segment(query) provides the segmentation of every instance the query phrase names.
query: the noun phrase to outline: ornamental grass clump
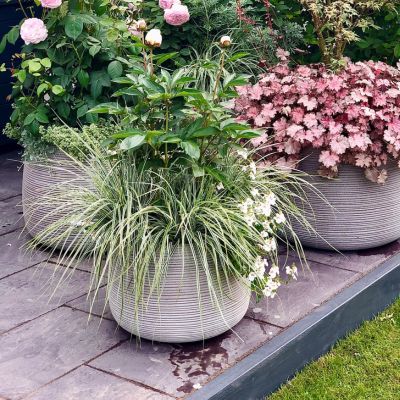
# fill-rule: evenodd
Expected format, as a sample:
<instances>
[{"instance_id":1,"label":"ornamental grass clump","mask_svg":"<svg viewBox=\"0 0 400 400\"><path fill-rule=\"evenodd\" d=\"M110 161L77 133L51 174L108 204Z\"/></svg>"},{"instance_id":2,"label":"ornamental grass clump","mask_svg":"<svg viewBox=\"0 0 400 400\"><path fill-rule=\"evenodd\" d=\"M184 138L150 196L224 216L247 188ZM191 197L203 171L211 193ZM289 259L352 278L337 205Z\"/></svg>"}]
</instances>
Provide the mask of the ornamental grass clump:
<instances>
[{"instance_id":1,"label":"ornamental grass clump","mask_svg":"<svg viewBox=\"0 0 400 400\"><path fill-rule=\"evenodd\" d=\"M56 201L60 210L65 211L65 219L54 224L33 239L33 244L46 243L62 249L59 259L60 265L68 264L72 269L63 269L62 281L67 279L82 259L89 257L93 260L91 288L96 294L105 282L110 290L113 284L122 279L135 281L135 301L138 306L141 302L144 286L147 282L149 271L156 271L150 285L156 294L167 272L168 261L176 246L188 246L197 266L206 272L210 293L220 290L218 277L233 276L256 293L258 297L275 297L278 289L285 280L281 277L278 262L278 241L286 241L286 233L291 231L290 219L302 221L303 217L293 202L293 198L302 194L301 178L276 169L258 166L253 162L231 154L219 168L226 178L225 186L211 175L194 178L191 168L182 166L152 169L146 168L136 153L111 156L91 144L90 148L91 156L84 162L76 161L94 183L92 188L83 188L72 181L59 185ZM286 265L286 276L297 279L297 268L292 265ZM73 233L79 238L72 243L66 244ZM60 232L60 225L68 227ZM50 192L47 201L52 201ZM300 244L297 251L302 254Z\"/></svg>"},{"instance_id":2,"label":"ornamental grass clump","mask_svg":"<svg viewBox=\"0 0 400 400\"><path fill-rule=\"evenodd\" d=\"M363 168L368 179L383 184L387 178L386 165L390 159L399 160L400 142L400 70L384 63L371 61L354 63L349 61L345 67L335 73L331 72L326 65L320 64L292 67L288 65L287 54L281 53L281 63L262 76L256 84L239 88L240 96L235 105L240 120L250 121L253 126L264 129L264 134L252 140L253 146L268 145L264 152L274 152L273 156L279 163L293 166L301 159L305 149L313 148L319 151L320 174L329 177L337 177L339 165L344 163Z\"/></svg>"}]
</instances>

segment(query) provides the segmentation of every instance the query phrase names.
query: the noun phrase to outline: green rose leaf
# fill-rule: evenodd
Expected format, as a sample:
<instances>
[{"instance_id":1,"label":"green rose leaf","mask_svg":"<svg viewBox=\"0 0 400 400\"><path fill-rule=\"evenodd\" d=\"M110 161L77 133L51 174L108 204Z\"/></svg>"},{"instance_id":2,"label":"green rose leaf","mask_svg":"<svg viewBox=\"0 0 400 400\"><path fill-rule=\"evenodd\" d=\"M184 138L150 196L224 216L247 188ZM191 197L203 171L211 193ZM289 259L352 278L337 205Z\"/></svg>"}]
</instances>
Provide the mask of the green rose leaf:
<instances>
[{"instance_id":1,"label":"green rose leaf","mask_svg":"<svg viewBox=\"0 0 400 400\"><path fill-rule=\"evenodd\" d=\"M45 58L40 60L41 65L42 65L46 68L51 68L51 66L52 64L50 59L49 58Z\"/></svg>"},{"instance_id":2,"label":"green rose leaf","mask_svg":"<svg viewBox=\"0 0 400 400\"><path fill-rule=\"evenodd\" d=\"M45 124L49 123L49 121L48 117L44 112L40 111L35 114L35 116L36 120L41 123Z\"/></svg>"},{"instance_id":3,"label":"green rose leaf","mask_svg":"<svg viewBox=\"0 0 400 400\"><path fill-rule=\"evenodd\" d=\"M26 79L26 77L27 75L25 70L22 70L18 71L17 75L17 79L22 83L24 83Z\"/></svg>"},{"instance_id":4,"label":"green rose leaf","mask_svg":"<svg viewBox=\"0 0 400 400\"><path fill-rule=\"evenodd\" d=\"M7 35L7 39L10 44L15 45L16 42L19 37L20 31L19 26L15 26L9 31Z\"/></svg>"},{"instance_id":5,"label":"green rose leaf","mask_svg":"<svg viewBox=\"0 0 400 400\"><path fill-rule=\"evenodd\" d=\"M48 84L46 83L42 83L42 85L41 83L37 89L37 95L40 96L41 94L42 93L48 89Z\"/></svg>"},{"instance_id":6,"label":"green rose leaf","mask_svg":"<svg viewBox=\"0 0 400 400\"><path fill-rule=\"evenodd\" d=\"M3 36L2 40L0 42L0 54L3 53L6 47L7 43L7 37L5 36Z\"/></svg>"},{"instance_id":7,"label":"green rose leaf","mask_svg":"<svg viewBox=\"0 0 400 400\"><path fill-rule=\"evenodd\" d=\"M122 76L123 72L123 67L121 62L116 60L113 60L108 66L108 67L107 71L111 79L114 79Z\"/></svg>"},{"instance_id":8,"label":"green rose leaf","mask_svg":"<svg viewBox=\"0 0 400 400\"><path fill-rule=\"evenodd\" d=\"M77 77L78 80L80 84L83 88L87 88L89 84L90 80L89 74L85 71L81 69L78 74Z\"/></svg>"},{"instance_id":9,"label":"green rose leaf","mask_svg":"<svg viewBox=\"0 0 400 400\"><path fill-rule=\"evenodd\" d=\"M54 85L52 88L52 92L56 95L60 95L64 93L65 91L63 87L59 85Z\"/></svg>"},{"instance_id":10,"label":"green rose leaf","mask_svg":"<svg viewBox=\"0 0 400 400\"><path fill-rule=\"evenodd\" d=\"M83 30L83 21L78 16L74 15L70 15L65 18L65 32L67 36L74 40L75 40L79 37Z\"/></svg>"}]
</instances>

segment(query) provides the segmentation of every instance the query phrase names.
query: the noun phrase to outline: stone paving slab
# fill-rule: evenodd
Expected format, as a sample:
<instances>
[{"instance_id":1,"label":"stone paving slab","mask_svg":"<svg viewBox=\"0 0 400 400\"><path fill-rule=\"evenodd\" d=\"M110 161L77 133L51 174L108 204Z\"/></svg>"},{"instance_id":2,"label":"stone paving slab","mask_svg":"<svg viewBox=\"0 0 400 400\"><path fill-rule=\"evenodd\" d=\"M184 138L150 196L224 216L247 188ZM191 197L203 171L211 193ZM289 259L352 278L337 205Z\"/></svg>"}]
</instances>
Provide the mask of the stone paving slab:
<instances>
[{"instance_id":1,"label":"stone paving slab","mask_svg":"<svg viewBox=\"0 0 400 400\"><path fill-rule=\"evenodd\" d=\"M0 236L8 233L24 226L24 222L22 216L21 196L17 195L19 196L12 197L6 200L0 201Z\"/></svg>"},{"instance_id":2,"label":"stone paving slab","mask_svg":"<svg viewBox=\"0 0 400 400\"><path fill-rule=\"evenodd\" d=\"M311 265L311 270L300 268L297 281L292 280L286 285L281 286L276 297L272 299L265 298L258 303L253 301L247 314L250 317L285 328L291 325L309 313L314 309L355 281L360 275L354 272L331 267L313 262ZM289 258L287 264L289 265L297 260ZM282 278L287 279L284 273L282 273Z\"/></svg>"},{"instance_id":3,"label":"stone paving slab","mask_svg":"<svg viewBox=\"0 0 400 400\"><path fill-rule=\"evenodd\" d=\"M60 256L60 253L56 250L55 250L53 255L51 256L50 261L55 262L53 263L61 264L65 266L69 266L70 260L67 255ZM81 261L77 267L80 270L91 272L92 268L92 263L90 259L86 259L82 261Z\"/></svg>"},{"instance_id":4,"label":"stone paving slab","mask_svg":"<svg viewBox=\"0 0 400 400\"><path fill-rule=\"evenodd\" d=\"M385 246L374 249L355 252L345 252L341 254L333 252L326 252L326 251L310 249L306 250L306 256L308 261L313 261L335 267L349 270L366 274L384 261L390 256L400 249L400 242L395 242L387 246Z\"/></svg>"},{"instance_id":5,"label":"stone paving slab","mask_svg":"<svg viewBox=\"0 0 400 400\"><path fill-rule=\"evenodd\" d=\"M100 319L93 319L88 322L87 314L64 307L62 307L9 332L0 336L0 395L13 400L27 395L31 392L89 361L94 357L110 349L121 341L127 338L126 334L118 330L114 322L103 320L99 325ZM83 396L78 399L87 400Z\"/></svg>"},{"instance_id":6,"label":"stone paving slab","mask_svg":"<svg viewBox=\"0 0 400 400\"><path fill-rule=\"evenodd\" d=\"M98 294L94 300L94 295L89 295L89 297L86 295L80 297L70 302L66 303L68 307L69 306L76 309L102 317L102 318L113 319L109 306L105 304L106 295L106 291L105 286L99 290Z\"/></svg>"},{"instance_id":7,"label":"stone paving slab","mask_svg":"<svg viewBox=\"0 0 400 400\"><path fill-rule=\"evenodd\" d=\"M46 260L49 256L47 254L39 250L32 252L27 249L26 245L30 237L25 232L21 232L21 230L18 230L11 233L0 236L0 280L9 275L25 269L31 266Z\"/></svg>"},{"instance_id":8,"label":"stone paving slab","mask_svg":"<svg viewBox=\"0 0 400 400\"><path fill-rule=\"evenodd\" d=\"M22 172L20 158L20 152L15 151L0 155L0 200L6 199L15 196L22 194Z\"/></svg>"},{"instance_id":9,"label":"stone paving slab","mask_svg":"<svg viewBox=\"0 0 400 400\"><path fill-rule=\"evenodd\" d=\"M76 400L80 399L87 400L171 400L172 398L136 384L86 366L82 366L70 373L44 387L32 395L27 397L27 400Z\"/></svg>"},{"instance_id":10,"label":"stone paving slab","mask_svg":"<svg viewBox=\"0 0 400 400\"><path fill-rule=\"evenodd\" d=\"M85 272L77 271L58 288L57 285L62 275L64 268L54 273L54 265L50 264L47 265L43 263L36 267L30 268L10 276L0 281L0 333L11 329L23 323L31 320L58 307L62 304L68 301L76 298L87 292L89 279L89 274Z\"/></svg>"},{"instance_id":11,"label":"stone paving slab","mask_svg":"<svg viewBox=\"0 0 400 400\"><path fill-rule=\"evenodd\" d=\"M218 337L201 342L189 344L176 345L153 343L143 339L138 347L135 340L126 342L88 364L100 369L141 383L180 398L193 391L194 385L203 385L209 380L254 350L277 334L280 330L267 324L261 323L245 318L235 327L233 332L228 332Z\"/></svg>"}]
</instances>

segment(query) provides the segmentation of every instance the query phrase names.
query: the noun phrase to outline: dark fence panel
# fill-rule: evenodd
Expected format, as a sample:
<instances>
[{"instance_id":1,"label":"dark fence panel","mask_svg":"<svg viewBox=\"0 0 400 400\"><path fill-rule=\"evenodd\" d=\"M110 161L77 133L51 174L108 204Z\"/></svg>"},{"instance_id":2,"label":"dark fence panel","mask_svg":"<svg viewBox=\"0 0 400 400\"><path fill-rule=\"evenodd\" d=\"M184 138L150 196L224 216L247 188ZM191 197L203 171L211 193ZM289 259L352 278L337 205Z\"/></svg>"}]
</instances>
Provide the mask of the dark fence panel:
<instances>
[{"instance_id":1,"label":"dark fence panel","mask_svg":"<svg viewBox=\"0 0 400 400\"><path fill-rule=\"evenodd\" d=\"M7 2L4 0L0 0L0 38L10 30L12 26L14 26L18 24L22 17L22 13L19 9L18 1L13 1ZM8 121L12 110L10 102L7 101L7 97L11 92L11 77L9 73L0 73L0 133L2 132L5 125ZM15 46L7 46L6 50L0 55L0 65L4 63L8 64L11 56L20 50L21 43L19 40ZM7 149L11 146L15 145L12 141L5 137L4 135L0 134L0 151Z\"/></svg>"}]
</instances>

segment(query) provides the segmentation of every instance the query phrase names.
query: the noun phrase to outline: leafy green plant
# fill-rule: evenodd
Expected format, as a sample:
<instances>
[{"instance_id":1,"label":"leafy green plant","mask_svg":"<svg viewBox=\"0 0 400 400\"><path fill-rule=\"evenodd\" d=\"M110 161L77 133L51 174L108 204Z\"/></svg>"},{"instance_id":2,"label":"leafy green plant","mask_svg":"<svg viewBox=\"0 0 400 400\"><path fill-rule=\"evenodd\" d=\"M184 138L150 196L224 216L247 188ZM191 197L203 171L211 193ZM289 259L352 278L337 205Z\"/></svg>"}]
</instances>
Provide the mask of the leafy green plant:
<instances>
[{"instance_id":1,"label":"leafy green plant","mask_svg":"<svg viewBox=\"0 0 400 400\"><path fill-rule=\"evenodd\" d=\"M208 84L208 90L204 91L191 87L196 78L191 78L186 75L187 68L178 68L171 73L163 67L155 68L158 64L174 54L154 57L152 47L144 46L143 58L131 59L131 72L123 77L112 80L123 86L113 95L121 100L114 103L101 104L93 108L90 112L118 116L122 130L110 138L109 145L113 151L144 151L152 157L146 157L146 164L168 167L176 164L190 166L195 176L210 174L217 177L224 183L224 178L218 168L219 160L233 150L241 150L240 141L260 135L246 125L235 122L233 115L226 107L225 101L238 97L235 87L247 83L246 77L225 73L226 50L229 46L222 45L219 50L219 61L210 68L212 79L212 87Z\"/></svg>"},{"instance_id":2,"label":"leafy green plant","mask_svg":"<svg viewBox=\"0 0 400 400\"><path fill-rule=\"evenodd\" d=\"M122 75L126 67L124 56L128 53L136 53L140 51L132 40L126 26L123 13L124 9L112 6L113 2L109 0L100 1L73 0L62 2L61 6L51 10L43 8L42 20L44 21L43 34L47 33L47 37L39 42L35 41L23 46L21 54L14 54L9 67L15 79L11 98L14 103L14 110L11 117L11 124L20 131L19 138L23 145L42 141L40 127L63 122L71 126L78 126L82 124L89 124L97 121L97 116L87 111L94 106L109 99L112 93L111 80ZM0 43L0 51L4 50L7 43L15 43L25 22L34 20L33 10L29 7L22 6L26 17L19 26L13 27Z\"/></svg>"}]
</instances>

